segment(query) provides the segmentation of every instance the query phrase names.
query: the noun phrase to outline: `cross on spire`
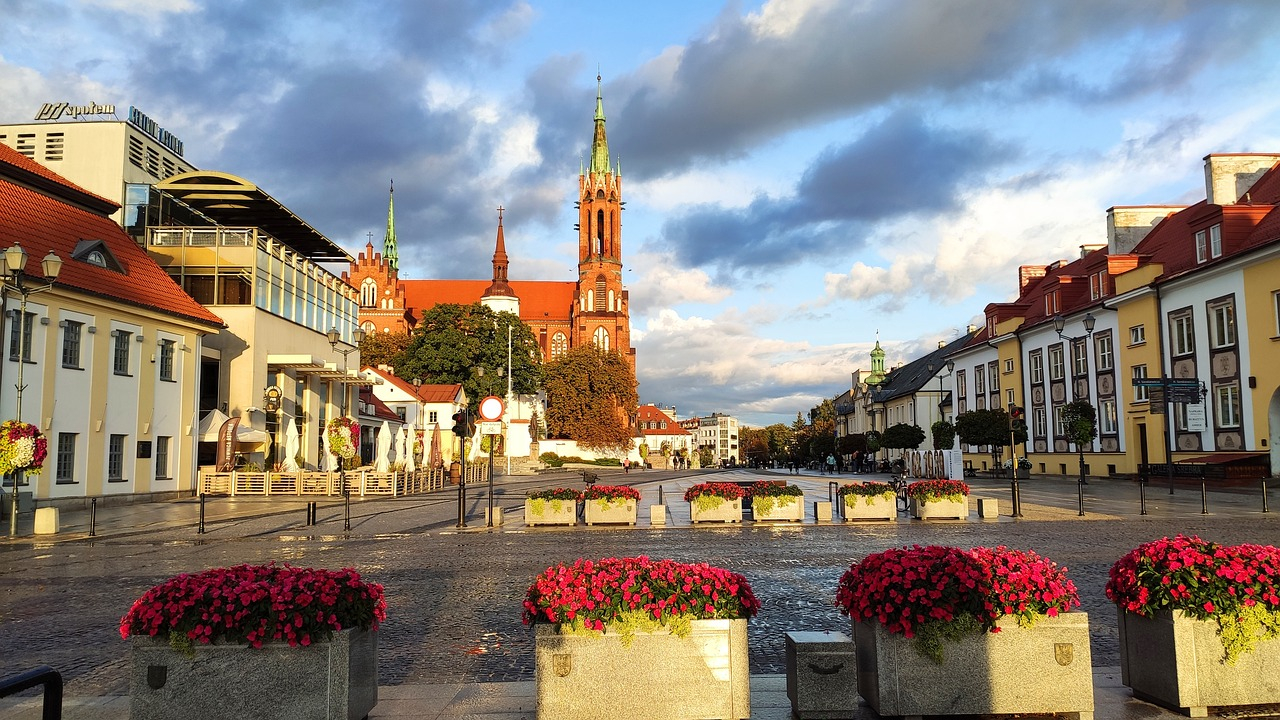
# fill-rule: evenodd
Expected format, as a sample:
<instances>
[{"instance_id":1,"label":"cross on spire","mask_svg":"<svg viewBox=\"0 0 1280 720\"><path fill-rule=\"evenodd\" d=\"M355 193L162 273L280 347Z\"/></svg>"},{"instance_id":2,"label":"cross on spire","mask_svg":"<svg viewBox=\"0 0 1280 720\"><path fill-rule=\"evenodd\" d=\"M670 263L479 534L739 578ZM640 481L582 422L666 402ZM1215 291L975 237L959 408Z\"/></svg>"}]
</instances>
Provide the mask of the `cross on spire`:
<instances>
[{"instance_id":1,"label":"cross on spire","mask_svg":"<svg viewBox=\"0 0 1280 720\"><path fill-rule=\"evenodd\" d=\"M503 213L505 208L502 205L498 206L497 210L499 214L499 224L501 224L503 219Z\"/></svg>"}]
</instances>

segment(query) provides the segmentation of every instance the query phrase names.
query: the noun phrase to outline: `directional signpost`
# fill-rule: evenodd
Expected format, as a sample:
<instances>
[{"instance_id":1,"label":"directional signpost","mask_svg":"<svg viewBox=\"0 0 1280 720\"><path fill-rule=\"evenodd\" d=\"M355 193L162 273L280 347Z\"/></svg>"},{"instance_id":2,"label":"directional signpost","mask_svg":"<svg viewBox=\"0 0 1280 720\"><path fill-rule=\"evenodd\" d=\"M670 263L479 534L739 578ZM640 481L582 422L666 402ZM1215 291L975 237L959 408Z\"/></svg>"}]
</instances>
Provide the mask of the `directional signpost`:
<instances>
[{"instance_id":1,"label":"directional signpost","mask_svg":"<svg viewBox=\"0 0 1280 720\"><path fill-rule=\"evenodd\" d=\"M490 436L489 442L488 479L488 527L493 527L494 523L493 467L493 458L496 442L495 437L501 435L503 424L501 420L505 412L505 404L502 398L493 395L485 397L480 403L479 411L482 421L479 425L482 434Z\"/></svg>"},{"instance_id":2,"label":"directional signpost","mask_svg":"<svg viewBox=\"0 0 1280 720\"><path fill-rule=\"evenodd\" d=\"M1161 377L1157 378L1133 378L1132 383L1135 388L1146 388L1149 414L1172 414L1166 404L1179 403L1192 407L1201 406L1205 392L1201 381L1197 378L1180 378ZM1174 494L1174 479L1173 456L1175 441L1171 418L1166 423L1166 465L1170 494ZM1204 417L1203 407L1198 407L1198 416ZM1188 411L1188 430L1191 425L1190 418L1192 413ZM1202 496L1205 491L1202 484Z\"/></svg>"}]
</instances>

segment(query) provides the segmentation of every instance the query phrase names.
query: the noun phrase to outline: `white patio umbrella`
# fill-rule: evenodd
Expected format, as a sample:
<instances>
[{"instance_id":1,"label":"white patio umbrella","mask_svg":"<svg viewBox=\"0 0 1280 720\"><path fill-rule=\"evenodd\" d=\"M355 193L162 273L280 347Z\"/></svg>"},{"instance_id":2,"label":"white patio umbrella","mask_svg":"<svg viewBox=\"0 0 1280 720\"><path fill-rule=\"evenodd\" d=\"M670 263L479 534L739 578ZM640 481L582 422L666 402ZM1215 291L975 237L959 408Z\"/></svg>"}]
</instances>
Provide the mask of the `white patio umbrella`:
<instances>
[{"instance_id":1,"label":"white patio umbrella","mask_svg":"<svg viewBox=\"0 0 1280 720\"><path fill-rule=\"evenodd\" d=\"M300 438L296 424L291 417L287 422L285 433L284 450L284 457L281 464L283 472L297 472L299 468L296 459L298 453L300 448Z\"/></svg>"},{"instance_id":2,"label":"white patio umbrella","mask_svg":"<svg viewBox=\"0 0 1280 720\"><path fill-rule=\"evenodd\" d=\"M432 450L431 445L431 439L424 425L422 432L422 451L419 465L423 470L427 470L431 469L430 456Z\"/></svg>"},{"instance_id":3,"label":"white patio umbrella","mask_svg":"<svg viewBox=\"0 0 1280 720\"><path fill-rule=\"evenodd\" d=\"M406 472L414 472L416 468L415 456L413 450L413 445L416 440L416 430L413 423L409 423L405 428L405 432L407 439L407 451L404 458L405 467L404 468Z\"/></svg>"},{"instance_id":4,"label":"white patio umbrella","mask_svg":"<svg viewBox=\"0 0 1280 720\"><path fill-rule=\"evenodd\" d=\"M389 468L389 457L393 440L388 421L384 421L378 431L376 443L377 449L375 466L376 472L387 472Z\"/></svg>"},{"instance_id":5,"label":"white patio umbrella","mask_svg":"<svg viewBox=\"0 0 1280 720\"><path fill-rule=\"evenodd\" d=\"M403 425L395 432L395 462L404 465L406 453L407 435L405 427Z\"/></svg>"}]
</instances>

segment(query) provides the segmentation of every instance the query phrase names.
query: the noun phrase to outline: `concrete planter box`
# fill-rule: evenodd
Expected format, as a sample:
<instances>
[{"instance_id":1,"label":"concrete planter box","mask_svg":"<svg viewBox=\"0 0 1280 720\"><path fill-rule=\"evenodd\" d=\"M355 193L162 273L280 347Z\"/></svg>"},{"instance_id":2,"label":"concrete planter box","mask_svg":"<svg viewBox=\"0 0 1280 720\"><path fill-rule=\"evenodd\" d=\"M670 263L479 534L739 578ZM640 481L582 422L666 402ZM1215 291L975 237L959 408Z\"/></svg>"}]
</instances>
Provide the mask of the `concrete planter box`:
<instances>
[{"instance_id":1,"label":"concrete planter box","mask_svg":"<svg viewBox=\"0 0 1280 720\"><path fill-rule=\"evenodd\" d=\"M918 519L959 519L963 520L968 518L968 500L967 495L964 499L957 501L943 499L937 500L920 501L912 500L913 516Z\"/></svg>"},{"instance_id":2,"label":"concrete planter box","mask_svg":"<svg viewBox=\"0 0 1280 720\"><path fill-rule=\"evenodd\" d=\"M723 500L718 506L705 510L700 510L696 501L689 503L691 521L695 523L704 522L741 522L743 516L741 499Z\"/></svg>"},{"instance_id":3,"label":"concrete planter box","mask_svg":"<svg viewBox=\"0 0 1280 720\"><path fill-rule=\"evenodd\" d=\"M844 494L843 498L844 504L844 521L865 520L886 520L892 522L897 520L897 505L896 496L891 495L863 496Z\"/></svg>"},{"instance_id":4,"label":"concrete planter box","mask_svg":"<svg viewBox=\"0 0 1280 720\"><path fill-rule=\"evenodd\" d=\"M752 507L752 516L754 521L777 521L800 522L804 521L805 511L804 500L803 496L784 496L768 498L773 501L771 506L766 510L762 510L762 504L766 504L763 497L754 499Z\"/></svg>"},{"instance_id":5,"label":"concrete planter box","mask_svg":"<svg viewBox=\"0 0 1280 720\"><path fill-rule=\"evenodd\" d=\"M880 623L854 622L853 626L859 695L881 716L900 716L1056 713L1087 720L1094 716L1093 683L1087 613L1073 613L1043 618L1030 628L1021 628L1011 617L1000 620L1001 632L976 634L944 645L943 665L918 654L911 639L889 633Z\"/></svg>"},{"instance_id":6,"label":"concrete planter box","mask_svg":"<svg viewBox=\"0 0 1280 720\"><path fill-rule=\"evenodd\" d=\"M526 499L524 507L524 521L527 526L544 525L575 525L577 518L577 503L569 500L542 500Z\"/></svg>"},{"instance_id":7,"label":"concrete planter box","mask_svg":"<svg viewBox=\"0 0 1280 720\"><path fill-rule=\"evenodd\" d=\"M132 636L130 679L130 720L207 719L268 717L289 720L358 720L367 716L377 703L377 632L347 629L334 634L333 640L293 648L284 643L271 643L257 649L244 645L195 645L193 655L171 648L166 639Z\"/></svg>"},{"instance_id":8,"label":"concrete planter box","mask_svg":"<svg viewBox=\"0 0 1280 720\"><path fill-rule=\"evenodd\" d=\"M852 718L857 716L858 708L854 646L849 637L842 633L810 632L786 632L786 668L787 692L794 715L801 720Z\"/></svg>"},{"instance_id":9,"label":"concrete planter box","mask_svg":"<svg viewBox=\"0 0 1280 720\"><path fill-rule=\"evenodd\" d=\"M552 625L540 624L535 627L535 672L536 718L563 720L614 718L666 720L670 718L715 718L734 719L751 717L746 619L732 620L695 620L689 637L681 638L664 631L636 634L629 648L624 646L620 635L610 632L600 635L561 635Z\"/></svg>"},{"instance_id":10,"label":"concrete planter box","mask_svg":"<svg viewBox=\"0 0 1280 720\"><path fill-rule=\"evenodd\" d=\"M1217 623L1189 618L1180 612L1161 611L1151 619L1119 609L1119 634L1122 682L1132 689L1135 697L1181 711L1193 717L1205 717L1209 706L1226 706L1280 703L1280 640L1262 641L1252 652L1241 655L1231 667L1223 663L1224 648L1217 634Z\"/></svg>"},{"instance_id":11,"label":"concrete planter box","mask_svg":"<svg viewBox=\"0 0 1280 720\"><path fill-rule=\"evenodd\" d=\"M635 525L637 520L637 502L633 500L627 500L611 502L606 500L596 499L584 500L584 518L587 525L610 523L615 523Z\"/></svg>"}]
</instances>

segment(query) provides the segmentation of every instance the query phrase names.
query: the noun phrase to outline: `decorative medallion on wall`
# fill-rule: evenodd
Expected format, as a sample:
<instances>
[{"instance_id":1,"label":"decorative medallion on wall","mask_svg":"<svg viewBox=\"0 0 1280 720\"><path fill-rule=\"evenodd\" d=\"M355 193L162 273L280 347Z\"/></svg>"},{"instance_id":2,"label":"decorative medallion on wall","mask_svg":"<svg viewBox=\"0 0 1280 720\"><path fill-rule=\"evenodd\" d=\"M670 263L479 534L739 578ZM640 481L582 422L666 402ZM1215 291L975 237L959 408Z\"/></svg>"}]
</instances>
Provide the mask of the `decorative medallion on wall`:
<instances>
[{"instance_id":1,"label":"decorative medallion on wall","mask_svg":"<svg viewBox=\"0 0 1280 720\"><path fill-rule=\"evenodd\" d=\"M1212 369L1213 377L1219 379L1225 379L1234 377L1237 371L1237 359L1235 354L1229 352L1216 355L1212 361Z\"/></svg>"},{"instance_id":2,"label":"decorative medallion on wall","mask_svg":"<svg viewBox=\"0 0 1280 720\"><path fill-rule=\"evenodd\" d=\"M1089 389L1088 380L1084 378L1079 378L1074 381L1075 398L1079 400L1087 400L1089 397Z\"/></svg>"},{"instance_id":3,"label":"decorative medallion on wall","mask_svg":"<svg viewBox=\"0 0 1280 720\"><path fill-rule=\"evenodd\" d=\"M1033 405L1044 405L1044 392L1043 387L1036 385L1032 391L1032 399Z\"/></svg>"},{"instance_id":4,"label":"decorative medallion on wall","mask_svg":"<svg viewBox=\"0 0 1280 720\"><path fill-rule=\"evenodd\" d=\"M1177 378L1191 378L1195 377L1195 362L1194 358L1183 358L1185 359L1175 360L1173 364L1173 376Z\"/></svg>"},{"instance_id":5,"label":"decorative medallion on wall","mask_svg":"<svg viewBox=\"0 0 1280 720\"><path fill-rule=\"evenodd\" d=\"M1033 444L1035 452L1040 453L1047 452L1047 442L1042 439L1036 439Z\"/></svg>"},{"instance_id":6,"label":"decorative medallion on wall","mask_svg":"<svg viewBox=\"0 0 1280 720\"><path fill-rule=\"evenodd\" d=\"M1109 374L1099 375L1097 380L1099 396L1111 396L1114 392L1114 381L1113 376Z\"/></svg>"},{"instance_id":7,"label":"decorative medallion on wall","mask_svg":"<svg viewBox=\"0 0 1280 720\"><path fill-rule=\"evenodd\" d=\"M1201 443L1199 434L1178 434L1177 444L1179 451L1197 451L1201 450Z\"/></svg>"},{"instance_id":8,"label":"decorative medallion on wall","mask_svg":"<svg viewBox=\"0 0 1280 720\"><path fill-rule=\"evenodd\" d=\"M1119 450L1118 438L1108 437L1101 438L1101 448L1103 452L1118 452Z\"/></svg>"},{"instance_id":9,"label":"decorative medallion on wall","mask_svg":"<svg viewBox=\"0 0 1280 720\"><path fill-rule=\"evenodd\" d=\"M1056 403L1060 403L1064 401L1065 397L1065 387L1062 385L1053 385L1051 388L1051 398Z\"/></svg>"},{"instance_id":10,"label":"decorative medallion on wall","mask_svg":"<svg viewBox=\"0 0 1280 720\"><path fill-rule=\"evenodd\" d=\"M1216 434L1215 441L1218 450L1241 450L1243 445L1240 433L1236 432L1221 432Z\"/></svg>"},{"instance_id":11,"label":"decorative medallion on wall","mask_svg":"<svg viewBox=\"0 0 1280 720\"><path fill-rule=\"evenodd\" d=\"M1055 439L1054 444L1055 451L1060 453L1068 451L1068 444L1066 440L1060 439Z\"/></svg>"}]
</instances>

